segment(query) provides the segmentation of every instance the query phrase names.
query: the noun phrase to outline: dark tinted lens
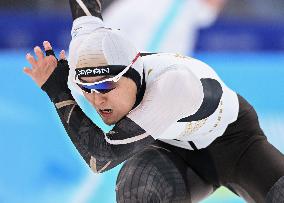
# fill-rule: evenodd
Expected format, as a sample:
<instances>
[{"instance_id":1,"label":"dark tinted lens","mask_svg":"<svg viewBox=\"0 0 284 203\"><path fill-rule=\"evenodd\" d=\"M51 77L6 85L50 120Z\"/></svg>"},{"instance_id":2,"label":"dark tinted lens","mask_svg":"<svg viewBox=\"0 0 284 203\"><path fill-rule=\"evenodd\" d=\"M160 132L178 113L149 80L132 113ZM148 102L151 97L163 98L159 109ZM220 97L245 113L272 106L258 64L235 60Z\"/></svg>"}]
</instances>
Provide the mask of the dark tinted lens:
<instances>
[{"instance_id":1,"label":"dark tinted lens","mask_svg":"<svg viewBox=\"0 0 284 203\"><path fill-rule=\"evenodd\" d=\"M115 88L111 89L105 89L103 90L97 89L97 91L103 94L107 93L114 89Z\"/></svg>"},{"instance_id":2,"label":"dark tinted lens","mask_svg":"<svg viewBox=\"0 0 284 203\"><path fill-rule=\"evenodd\" d=\"M84 92L91 93L91 89L86 88L82 85L81 84L77 84Z\"/></svg>"},{"instance_id":3,"label":"dark tinted lens","mask_svg":"<svg viewBox=\"0 0 284 203\"><path fill-rule=\"evenodd\" d=\"M82 85L82 87L87 89L92 90L92 89L96 90L101 93L103 93L103 94L108 92L114 89L115 89L116 85L115 82L111 81L107 81L102 83L91 85Z\"/></svg>"},{"instance_id":4,"label":"dark tinted lens","mask_svg":"<svg viewBox=\"0 0 284 203\"><path fill-rule=\"evenodd\" d=\"M115 88L116 87L116 83L112 81L107 81L102 83L101 83L90 86L88 86L92 89L101 90L111 90Z\"/></svg>"}]
</instances>

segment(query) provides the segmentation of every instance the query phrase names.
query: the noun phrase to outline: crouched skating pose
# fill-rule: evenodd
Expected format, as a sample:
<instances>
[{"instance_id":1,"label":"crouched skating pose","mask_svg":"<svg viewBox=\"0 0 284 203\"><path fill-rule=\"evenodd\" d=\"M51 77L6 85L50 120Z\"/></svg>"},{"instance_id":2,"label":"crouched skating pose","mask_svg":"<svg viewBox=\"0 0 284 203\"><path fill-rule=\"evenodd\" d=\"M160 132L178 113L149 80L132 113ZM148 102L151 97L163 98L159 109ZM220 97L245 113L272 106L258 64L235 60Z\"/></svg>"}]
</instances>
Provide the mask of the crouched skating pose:
<instances>
[{"instance_id":1,"label":"crouched skating pose","mask_svg":"<svg viewBox=\"0 0 284 203\"><path fill-rule=\"evenodd\" d=\"M59 61L55 59L50 42L44 42L46 57L39 47L35 47L36 60L30 53L26 56L32 67L23 69L49 96L55 107L70 139L86 162L97 174L110 169L125 161L117 179L117 202L197 202L205 198L220 186L225 186L249 202L268 202L279 203L284 202L284 156L268 142L259 124L256 112L246 100L226 86L211 67L198 60L176 54L164 53L139 53L131 43L116 30L105 28L100 13L101 9L100 0L86 0L81 4L74 0L70 0L73 17L72 39L69 52L69 67L65 57L65 53L61 52ZM68 78L93 106L106 124L114 124L114 128L109 133L105 133L83 113L73 97L67 85Z\"/></svg>"}]
</instances>

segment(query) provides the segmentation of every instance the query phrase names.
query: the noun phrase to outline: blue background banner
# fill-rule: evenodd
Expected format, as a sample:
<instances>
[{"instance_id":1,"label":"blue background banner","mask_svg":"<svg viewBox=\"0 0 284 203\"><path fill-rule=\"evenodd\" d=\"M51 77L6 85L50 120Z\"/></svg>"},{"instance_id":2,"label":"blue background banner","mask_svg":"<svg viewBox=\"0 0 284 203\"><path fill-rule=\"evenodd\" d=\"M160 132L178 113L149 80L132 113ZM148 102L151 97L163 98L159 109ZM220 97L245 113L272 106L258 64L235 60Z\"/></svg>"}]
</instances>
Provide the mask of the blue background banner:
<instances>
[{"instance_id":1,"label":"blue background banner","mask_svg":"<svg viewBox=\"0 0 284 203\"><path fill-rule=\"evenodd\" d=\"M225 17L220 17L214 25L214 26L201 30L196 46L196 51L279 51L284 50L284 18L263 20L255 19L247 19L243 20L237 19L229 19ZM0 14L0 49L20 48L33 47L36 45L41 44L43 40L48 40L53 43L54 47L57 47L61 49L67 49L71 39L70 35L72 23L72 17L67 13L49 12L49 15L43 15L40 13L27 12L21 11L17 12L13 11L1 11ZM9 23L7 23L7 19L9 19Z\"/></svg>"}]
</instances>

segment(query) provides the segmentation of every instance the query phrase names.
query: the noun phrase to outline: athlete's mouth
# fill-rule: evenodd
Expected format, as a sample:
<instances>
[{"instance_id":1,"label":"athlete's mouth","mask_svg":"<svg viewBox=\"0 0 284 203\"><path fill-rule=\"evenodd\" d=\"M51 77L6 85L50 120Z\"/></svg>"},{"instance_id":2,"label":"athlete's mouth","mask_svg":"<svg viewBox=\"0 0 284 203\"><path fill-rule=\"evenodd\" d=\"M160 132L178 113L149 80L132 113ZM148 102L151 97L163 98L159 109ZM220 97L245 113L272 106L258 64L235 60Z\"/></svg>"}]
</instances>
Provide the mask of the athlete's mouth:
<instances>
[{"instance_id":1,"label":"athlete's mouth","mask_svg":"<svg viewBox=\"0 0 284 203\"><path fill-rule=\"evenodd\" d=\"M103 114L103 116L111 114L113 111L112 109L100 109L99 111L102 116Z\"/></svg>"}]
</instances>

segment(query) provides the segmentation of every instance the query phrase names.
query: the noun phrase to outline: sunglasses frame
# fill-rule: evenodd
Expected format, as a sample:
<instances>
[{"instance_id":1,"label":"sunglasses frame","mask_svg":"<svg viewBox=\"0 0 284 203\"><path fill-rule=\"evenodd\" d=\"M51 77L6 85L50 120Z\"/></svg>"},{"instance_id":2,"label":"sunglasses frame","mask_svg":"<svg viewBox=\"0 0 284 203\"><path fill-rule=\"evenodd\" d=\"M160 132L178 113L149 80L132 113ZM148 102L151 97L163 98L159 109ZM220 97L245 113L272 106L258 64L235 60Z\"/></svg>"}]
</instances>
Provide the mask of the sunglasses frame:
<instances>
[{"instance_id":1,"label":"sunglasses frame","mask_svg":"<svg viewBox=\"0 0 284 203\"><path fill-rule=\"evenodd\" d=\"M99 84L106 82L115 82L115 83L119 81L122 76L126 73L137 60L140 56L140 52L137 53L137 54L130 64L121 71L120 73L113 77L102 80L97 82L89 83L83 82L79 80L78 75L76 75L74 81L81 89L87 93L89 93L82 89L79 85L82 85L84 88L89 89L85 86L91 86ZM95 89L91 89L90 88L91 93L95 92L96 93L100 93L105 94ZM112 89L110 89L110 91L114 89L116 89L114 88ZM107 93L106 91L105 93Z\"/></svg>"}]
</instances>

